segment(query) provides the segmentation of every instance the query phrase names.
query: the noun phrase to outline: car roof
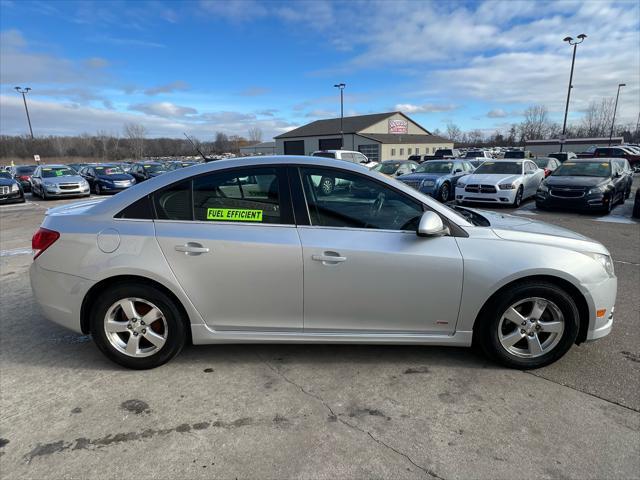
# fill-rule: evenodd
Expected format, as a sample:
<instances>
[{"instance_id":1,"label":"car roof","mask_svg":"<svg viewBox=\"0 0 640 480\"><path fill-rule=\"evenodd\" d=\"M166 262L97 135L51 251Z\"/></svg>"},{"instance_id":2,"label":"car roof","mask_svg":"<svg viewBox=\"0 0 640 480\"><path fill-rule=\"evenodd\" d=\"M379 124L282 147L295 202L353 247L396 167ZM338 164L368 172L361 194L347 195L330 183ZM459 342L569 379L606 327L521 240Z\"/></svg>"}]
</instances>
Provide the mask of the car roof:
<instances>
[{"instance_id":1,"label":"car roof","mask_svg":"<svg viewBox=\"0 0 640 480\"><path fill-rule=\"evenodd\" d=\"M596 163L609 162L617 160L625 160L622 158L600 157L595 157L591 158L580 158L572 159L571 163L583 163L594 162Z\"/></svg>"}]
</instances>

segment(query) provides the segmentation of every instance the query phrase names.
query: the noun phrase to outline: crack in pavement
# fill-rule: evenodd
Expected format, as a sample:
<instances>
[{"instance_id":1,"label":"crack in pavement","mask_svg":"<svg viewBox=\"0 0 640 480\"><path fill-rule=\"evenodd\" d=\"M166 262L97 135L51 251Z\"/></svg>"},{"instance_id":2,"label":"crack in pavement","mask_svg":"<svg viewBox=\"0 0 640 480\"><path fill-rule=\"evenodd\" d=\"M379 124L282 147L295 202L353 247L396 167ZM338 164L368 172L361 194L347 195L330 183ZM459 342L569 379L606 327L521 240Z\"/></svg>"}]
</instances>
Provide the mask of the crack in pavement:
<instances>
[{"instance_id":1,"label":"crack in pavement","mask_svg":"<svg viewBox=\"0 0 640 480\"><path fill-rule=\"evenodd\" d=\"M374 436L371 432L349 422L339 417L325 400L318 395L308 391L303 387L287 377L287 376L256 353L257 357L264 365L283 379L288 383L300 390L304 395L312 397L318 401L329 411L332 418L345 425L370 437L374 442L403 457L413 465L427 475L438 480L446 480L438 475L430 469L415 462L410 456L386 443L380 439Z\"/></svg>"}]
</instances>

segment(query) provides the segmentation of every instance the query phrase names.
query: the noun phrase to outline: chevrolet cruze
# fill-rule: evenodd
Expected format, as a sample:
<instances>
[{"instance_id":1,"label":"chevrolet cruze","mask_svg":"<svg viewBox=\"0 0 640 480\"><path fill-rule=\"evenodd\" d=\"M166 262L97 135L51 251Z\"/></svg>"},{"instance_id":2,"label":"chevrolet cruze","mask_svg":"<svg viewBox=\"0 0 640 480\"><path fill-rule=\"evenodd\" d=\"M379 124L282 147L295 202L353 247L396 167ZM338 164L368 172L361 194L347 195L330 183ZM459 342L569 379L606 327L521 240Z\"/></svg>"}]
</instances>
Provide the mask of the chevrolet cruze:
<instances>
[{"instance_id":1,"label":"chevrolet cruze","mask_svg":"<svg viewBox=\"0 0 640 480\"><path fill-rule=\"evenodd\" d=\"M33 239L34 260L30 273L34 295L47 318L77 332L90 333L99 349L110 359L127 367L141 369L159 366L176 355L185 344L279 342L401 344L468 346L476 344L494 359L512 368L542 367L562 357L572 345L606 336L612 327L617 284L611 257L603 245L574 232L528 219L456 207L452 209L395 180L344 161L316 157L276 156L215 161L171 172L149 180L104 201L87 201L50 209ZM322 192L320 178L336 178L336 187L330 193ZM366 190L372 195L354 194Z\"/></svg>"}]
</instances>

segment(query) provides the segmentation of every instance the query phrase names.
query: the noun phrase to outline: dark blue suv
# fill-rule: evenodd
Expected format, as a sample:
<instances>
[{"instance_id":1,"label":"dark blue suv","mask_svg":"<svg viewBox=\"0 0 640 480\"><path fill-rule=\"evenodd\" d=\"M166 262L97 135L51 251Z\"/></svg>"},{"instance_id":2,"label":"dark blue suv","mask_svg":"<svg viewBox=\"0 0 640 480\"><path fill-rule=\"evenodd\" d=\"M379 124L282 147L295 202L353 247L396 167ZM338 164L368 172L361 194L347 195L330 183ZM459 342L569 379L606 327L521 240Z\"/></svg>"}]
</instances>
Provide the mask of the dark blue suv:
<instances>
[{"instance_id":1,"label":"dark blue suv","mask_svg":"<svg viewBox=\"0 0 640 480\"><path fill-rule=\"evenodd\" d=\"M422 163L413 173L397 177L397 179L403 182L409 186L433 197L444 203L453 198L457 181L464 176L470 174L474 171L474 167L468 160L432 160Z\"/></svg>"}]
</instances>

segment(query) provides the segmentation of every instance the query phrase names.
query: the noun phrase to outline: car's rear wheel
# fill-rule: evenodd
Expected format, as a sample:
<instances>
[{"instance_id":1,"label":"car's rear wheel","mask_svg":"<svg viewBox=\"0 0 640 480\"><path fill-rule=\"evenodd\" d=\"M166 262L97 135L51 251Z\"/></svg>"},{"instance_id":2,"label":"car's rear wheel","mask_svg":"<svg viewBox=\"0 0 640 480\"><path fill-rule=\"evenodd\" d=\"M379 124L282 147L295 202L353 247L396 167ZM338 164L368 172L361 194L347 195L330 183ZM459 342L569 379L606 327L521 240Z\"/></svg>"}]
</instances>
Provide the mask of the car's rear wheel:
<instances>
[{"instance_id":1,"label":"car's rear wheel","mask_svg":"<svg viewBox=\"0 0 640 480\"><path fill-rule=\"evenodd\" d=\"M532 282L517 285L501 293L491 305L487 305L474 330L474 341L478 341L481 347L488 356L509 367L524 369L538 368L551 364L563 356L571 347L575 341L579 327L579 314L575 302L567 292L552 283L542 282Z\"/></svg>"},{"instance_id":2,"label":"car's rear wheel","mask_svg":"<svg viewBox=\"0 0 640 480\"><path fill-rule=\"evenodd\" d=\"M102 194L102 191L100 186L96 181L94 189L97 196Z\"/></svg>"},{"instance_id":3,"label":"car's rear wheel","mask_svg":"<svg viewBox=\"0 0 640 480\"><path fill-rule=\"evenodd\" d=\"M91 333L99 349L111 360L125 367L135 369L148 369L162 365L178 354L184 345L186 337L186 329L180 311L171 298L155 286L132 283L122 283L109 288L101 294L91 311Z\"/></svg>"}]
</instances>

